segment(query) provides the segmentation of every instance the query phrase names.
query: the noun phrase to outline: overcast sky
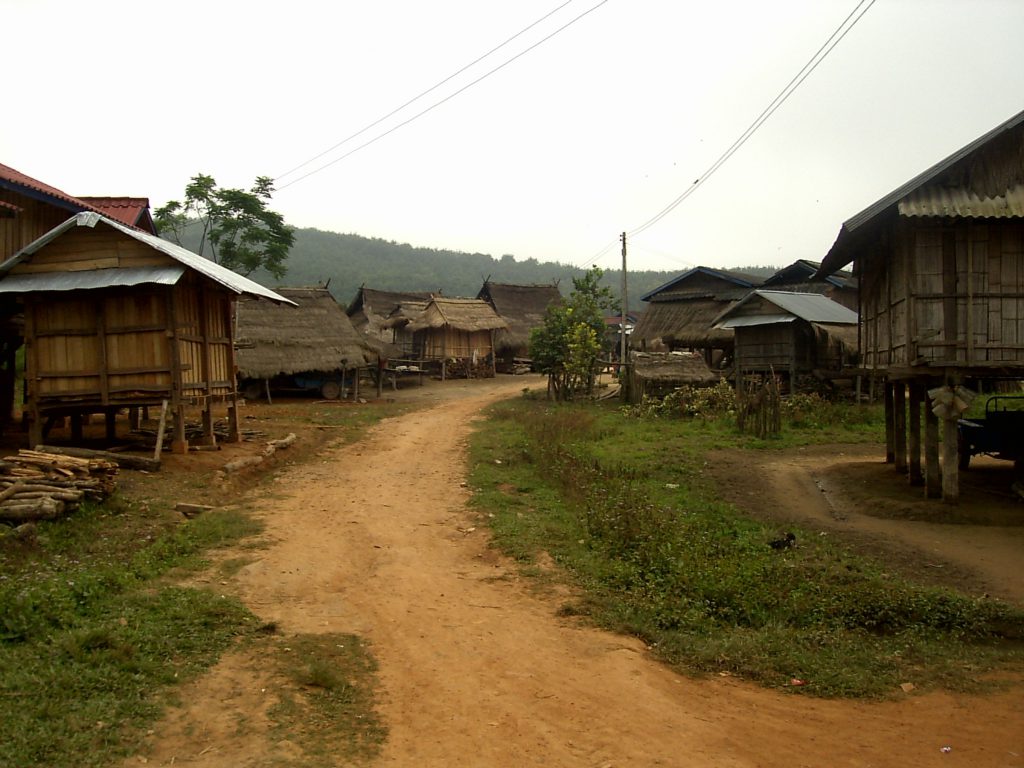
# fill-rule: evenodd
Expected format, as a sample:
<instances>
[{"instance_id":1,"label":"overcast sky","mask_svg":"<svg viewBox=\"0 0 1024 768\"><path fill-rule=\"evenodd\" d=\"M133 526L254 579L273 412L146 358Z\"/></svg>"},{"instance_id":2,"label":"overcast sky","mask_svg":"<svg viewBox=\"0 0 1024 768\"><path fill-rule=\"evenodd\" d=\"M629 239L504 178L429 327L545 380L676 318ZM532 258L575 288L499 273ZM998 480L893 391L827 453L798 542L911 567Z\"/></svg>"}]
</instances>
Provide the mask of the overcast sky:
<instances>
[{"instance_id":1,"label":"overcast sky","mask_svg":"<svg viewBox=\"0 0 1024 768\"><path fill-rule=\"evenodd\" d=\"M272 205L290 224L469 252L618 267L618 233L637 229L692 186L761 113L857 6L857 0L573 0L515 40L395 115L290 175L283 175L442 81L563 4L566 0L416 0L95 2L0 0L4 39L4 118L0 123L0 161L74 195L147 195L154 208L181 195L191 176L202 171L223 186L249 186L259 174L279 179ZM844 220L1024 108L1023 0L877 0L845 38L751 139L671 213L629 240L629 268L679 270L698 264L725 268L823 258ZM394 128L393 132L306 178L302 176Z\"/></svg>"}]
</instances>

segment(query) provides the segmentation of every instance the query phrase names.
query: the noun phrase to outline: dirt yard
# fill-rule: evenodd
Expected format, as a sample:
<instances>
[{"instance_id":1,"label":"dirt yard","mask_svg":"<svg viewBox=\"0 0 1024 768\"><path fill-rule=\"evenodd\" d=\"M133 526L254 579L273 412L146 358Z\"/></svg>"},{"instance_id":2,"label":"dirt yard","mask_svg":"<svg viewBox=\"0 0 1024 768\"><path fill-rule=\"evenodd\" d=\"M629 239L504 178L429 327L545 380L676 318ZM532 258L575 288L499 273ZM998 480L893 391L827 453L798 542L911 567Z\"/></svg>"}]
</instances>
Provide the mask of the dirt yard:
<instances>
[{"instance_id":1,"label":"dirt yard","mask_svg":"<svg viewBox=\"0 0 1024 768\"><path fill-rule=\"evenodd\" d=\"M885 703L826 701L756 687L725 676L692 681L651 660L642 643L557 617L558 600L541 595L489 546L486 528L467 507L462 448L474 418L484 404L520 393L525 379L504 377L491 381L451 382L406 390L395 396L419 398L437 405L382 423L357 445L327 447L312 461L291 466L245 500L266 524L267 548L224 554L250 561L216 588L238 595L260 618L277 623L282 633L349 632L365 637L380 666L381 714L391 733L376 765L432 767L541 765L616 768L628 766L924 766L1024 766L1024 695L1017 689L984 697L913 693ZM924 502L879 460L879 450L838 448L778 454L723 454L707 465L732 501L779 524L820 535L842 537L936 581L951 581L970 591L1023 602L1024 504L999 496L977 501L972 491L957 510ZM268 681L256 659L235 653L181 694L183 704L154 729L150 751L124 764L237 767L288 765L290 744L270 741L264 728Z\"/></svg>"}]
</instances>

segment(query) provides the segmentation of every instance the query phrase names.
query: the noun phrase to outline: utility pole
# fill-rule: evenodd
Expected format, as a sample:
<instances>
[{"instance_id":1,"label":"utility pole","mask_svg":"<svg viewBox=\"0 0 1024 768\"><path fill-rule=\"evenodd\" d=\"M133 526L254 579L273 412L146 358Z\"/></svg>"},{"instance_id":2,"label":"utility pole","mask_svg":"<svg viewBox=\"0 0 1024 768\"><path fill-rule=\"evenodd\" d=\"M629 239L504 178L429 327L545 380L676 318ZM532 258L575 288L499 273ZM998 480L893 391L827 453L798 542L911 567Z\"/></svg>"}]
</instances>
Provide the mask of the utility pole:
<instances>
[{"instance_id":1,"label":"utility pole","mask_svg":"<svg viewBox=\"0 0 1024 768\"><path fill-rule=\"evenodd\" d=\"M627 285L627 238L625 230L621 235L622 275L621 305L620 328L620 368L626 364L627 360L627 338L626 329L628 302Z\"/></svg>"}]
</instances>

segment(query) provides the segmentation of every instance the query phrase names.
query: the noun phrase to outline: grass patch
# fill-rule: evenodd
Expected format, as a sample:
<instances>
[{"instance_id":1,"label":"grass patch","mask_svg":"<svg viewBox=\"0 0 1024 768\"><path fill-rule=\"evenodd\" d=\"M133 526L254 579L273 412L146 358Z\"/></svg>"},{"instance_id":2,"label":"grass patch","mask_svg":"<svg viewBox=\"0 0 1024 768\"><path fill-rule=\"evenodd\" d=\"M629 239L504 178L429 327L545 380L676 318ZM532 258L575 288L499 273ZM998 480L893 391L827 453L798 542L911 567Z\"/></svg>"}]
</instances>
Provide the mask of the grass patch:
<instances>
[{"instance_id":1,"label":"grass patch","mask_svg":"<svg viewBox=\"0 0 1024 768\"><path fill-rule=\"evenodd\" d=\"M254 523L236 513L211 513L184 524L116 498L105 505L85 504L75 515L59 521L38 524L35 536L27 540L8 535L0 539L0 717L5 735L0 742L0 765L100 766L138 747L146 726L160 715L167 689L204 671L232 641L255 630L256 620L238 601L208 591L171 586L158 579L171 569L199 565L203 551L256 531Z\"/></svg>"},{"instance_id":2,"label":"grass patch","mask_svg":"<svg viewBox=\"0 0 1024 768\"><path fill-rule=\"evenodd\" d=\"M667 661L684 671L730 673L771 686L786 686L795 677L808 683L798 690L824 696L884 696L909 680L920 688L972 689L991 672L1020 665L1024 615L1002 604L908 583L844 548L797 530L801 546L778 553L766 545L777 533L721 501L701 471L706 450L722 447L757 447L857 441L881 429L877 411L827 413L820 405L812 420L790 418L780 440L756 442L736 432L729 417L638 418L612 406L553 405L524 399L492 408L488 425L477 432L472 441L474 502L489 514L499 547L526 564L544 550L582 587L585 598L564 610L587 615L605 627L641 637Z\"/></svg>"},{"instance_id":3,"label":"grass patch","mask_svg":"<svg viewBox=\"0 0 1024 768\"><path fill-rule=\"evenodd\" d=\"M298 742L309 766L320 766L339 758L347 761L372 758L378 754L387 732L374 707L376 663L359 637L345 634L299 635L279 642L274 657L276 665L291 682L270 712L275 736Z\"/></svg>"}]
</instances>

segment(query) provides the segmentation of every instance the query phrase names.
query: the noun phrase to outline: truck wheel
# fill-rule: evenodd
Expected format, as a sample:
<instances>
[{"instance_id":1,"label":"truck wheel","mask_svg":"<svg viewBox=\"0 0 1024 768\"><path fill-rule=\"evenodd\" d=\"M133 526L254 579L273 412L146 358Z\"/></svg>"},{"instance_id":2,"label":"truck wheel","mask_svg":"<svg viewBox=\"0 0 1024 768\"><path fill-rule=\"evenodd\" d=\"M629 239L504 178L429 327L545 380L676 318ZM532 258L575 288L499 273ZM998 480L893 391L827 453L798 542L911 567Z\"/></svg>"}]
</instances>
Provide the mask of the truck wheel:
<instances>
[{"instance_id":1,"label":"truck wheel","mask_svg":"<svg viewBox=\"0 0 1024 768\"><path fill-rule=\"evenodd\" d=\"M339 398L341 394L341 387L339 383L335 381L328 380L323 382L320 388L320 392L323 398L329 400L335 400Z\"/></svg>"}]
</instances>

